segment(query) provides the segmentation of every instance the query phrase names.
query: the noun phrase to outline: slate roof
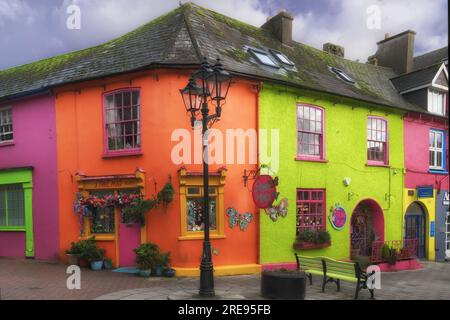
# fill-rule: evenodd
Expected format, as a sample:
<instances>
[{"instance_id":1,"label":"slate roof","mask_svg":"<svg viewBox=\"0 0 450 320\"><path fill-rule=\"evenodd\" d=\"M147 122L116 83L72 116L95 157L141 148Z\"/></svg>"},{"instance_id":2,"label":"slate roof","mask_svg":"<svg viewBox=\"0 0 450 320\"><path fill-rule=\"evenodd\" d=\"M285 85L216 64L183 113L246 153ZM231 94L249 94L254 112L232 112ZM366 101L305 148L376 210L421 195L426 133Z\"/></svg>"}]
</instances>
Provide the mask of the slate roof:
<instances>
[{"instance_id":1,"label":"slate roof","mask_svg":"<svg viewBox=\"0 0 450 320\"><path fill-rule=\"evenodd\" d=\"M402 92L425 85L431 84L438 71L442 64L441 62L437 64L433 65L423 69L418 70L396 77L391 80L394 85L399 92Z\"/></svg>"},{"instance_id":2,"label":"slate roof","mask_svg":"<svg viewBox=\"0 0 450 320\"><path fill-rule=\"evenodd\" d=\"M352 61L332 55L303 44L295 42L289 47L283 45L267 31L189 3L119 38L98 46L74 52L9 69L0 71L0 100L64 84L161 66L190 66L199 64L204 55L212 60L220 56L226 69L233 73L324 92L397 108L407 111L423 111L423 109L409 103L397 92L389 79L398 76L391 69ZM265 50L274 49L283 52L295 65L295 69L283 68L277 69L257 63L247 50L248 46ZM341 69L353 78L358 84L351 85L339 80L334 73L329 71L329 66Z\"/></svg>"},{"instance_id":3,"label":"slate roof","mask_svg":"<svg viewBox=\"0 0 450 320\"><path fill-rule=\"evenodd\" d=\"M414 70L416 70L423 69L428 67L439 63L443 63L444 60L448 60L448 46L430 52L416 57L415 56L413 61L414 65Z\"/></svg>"}]
</instances>

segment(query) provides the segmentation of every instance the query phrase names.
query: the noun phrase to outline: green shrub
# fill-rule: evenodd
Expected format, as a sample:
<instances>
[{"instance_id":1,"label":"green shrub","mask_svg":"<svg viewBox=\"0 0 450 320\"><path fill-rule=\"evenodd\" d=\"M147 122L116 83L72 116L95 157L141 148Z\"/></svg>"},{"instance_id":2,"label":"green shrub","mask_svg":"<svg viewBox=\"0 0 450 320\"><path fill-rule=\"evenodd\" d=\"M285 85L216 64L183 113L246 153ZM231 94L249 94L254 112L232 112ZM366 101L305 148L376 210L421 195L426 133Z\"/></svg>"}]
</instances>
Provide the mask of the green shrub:
<instances>
[{"instance_id":1,"label":"green shrub","mask_svg":"<svg viewBox=\"0 0 450 320\"><path fill-rule=\"evenodd\" d=\"M122 222L127 224L132 223L137 223L141 225L141 226L145 225L146 219L146 213L150 210L155 207L156 201L152 199L148 200L139 199L132 202L133 203L126 207L122 208Z\"/></svg>"}]
</instances>

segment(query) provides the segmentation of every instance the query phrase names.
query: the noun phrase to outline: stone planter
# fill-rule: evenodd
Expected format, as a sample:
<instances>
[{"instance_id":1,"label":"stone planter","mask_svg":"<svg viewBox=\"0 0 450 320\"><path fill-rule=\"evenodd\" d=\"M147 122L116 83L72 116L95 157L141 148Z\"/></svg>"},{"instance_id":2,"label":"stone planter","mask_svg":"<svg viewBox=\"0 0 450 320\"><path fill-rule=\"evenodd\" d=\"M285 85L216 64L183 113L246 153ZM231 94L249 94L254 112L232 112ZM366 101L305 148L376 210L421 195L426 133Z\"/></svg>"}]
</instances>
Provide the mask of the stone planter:
<instances>
[{"instance_id":1,"label":"stone planter","mask_svg":"<svg viewBox=\"0 0 450 320\"><path fill-rule=\"evenodd\" d=\"M139 270L139 276L146 278L150 277L152 272L151 273L151 269L147 269L149 270Z\"/></svg>"},{"instance_id":2,"label":"stone planter","mask_svg":"<svg viewBox=\"0 0 450 320\"><path fill-rule=\"evenodd\" d=\"M293 246L294 249L297 250L309 250L326 248L331 246L331 242L329 241L327 242L318 244L305 242L295 242Z\"/></svg>"},{"instance_id":3,"label":"stone planter","mask_svg":"<svg viewBox=\"0 0 450 320\"><path fill-rule=\"evenodd\" d=\"M280 300L305 300L306 282L306 276L304 272L294 271L263 271L261 278L261 294L264 298Z\"/></svg>"},{"instance_id":4,"label":"stone planter","mask_svg":"<svg viewBox=\"0 0 450 320\"><path fill-rule=\"evenodd\" d=\"M90 263L91 269L91 270L95 271L99 271L103 269L103 260L99 261L93 261Z\"/></svg>"}]
</instances>

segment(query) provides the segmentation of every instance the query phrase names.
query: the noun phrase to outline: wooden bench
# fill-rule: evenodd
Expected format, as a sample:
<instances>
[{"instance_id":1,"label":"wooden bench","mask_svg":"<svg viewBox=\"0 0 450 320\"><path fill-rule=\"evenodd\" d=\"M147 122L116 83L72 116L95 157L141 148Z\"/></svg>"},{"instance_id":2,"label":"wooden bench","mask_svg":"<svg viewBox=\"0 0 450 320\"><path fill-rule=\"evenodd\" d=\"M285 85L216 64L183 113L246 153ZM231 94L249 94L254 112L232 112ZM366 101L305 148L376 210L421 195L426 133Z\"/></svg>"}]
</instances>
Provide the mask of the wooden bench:
<instances>
[{"instance_id":1,"label":"wooden bench","mask_svg":"<svg viewBox=\"0 0 450 320\"><path fill-rule=\"evenodd\" d=\"M296 252L295 255L297 262L297 269L302 268L305 272L310 280L310 284L312 284L312 274L323 276L322 288L322 292L325 292L326 284L332 282L336 283L337 291L340 291L340 280L344 281L356 283L356 287L354 299L358 299L359 292L363 289L369 290L372 300L374 297L374 290L367 287L367 281L369 276L361 270L359 263L355 262L344 262L325 257L311 257L299 256ZM318 265L319 262L322 265Z\"/></svg>"}]
</instances>

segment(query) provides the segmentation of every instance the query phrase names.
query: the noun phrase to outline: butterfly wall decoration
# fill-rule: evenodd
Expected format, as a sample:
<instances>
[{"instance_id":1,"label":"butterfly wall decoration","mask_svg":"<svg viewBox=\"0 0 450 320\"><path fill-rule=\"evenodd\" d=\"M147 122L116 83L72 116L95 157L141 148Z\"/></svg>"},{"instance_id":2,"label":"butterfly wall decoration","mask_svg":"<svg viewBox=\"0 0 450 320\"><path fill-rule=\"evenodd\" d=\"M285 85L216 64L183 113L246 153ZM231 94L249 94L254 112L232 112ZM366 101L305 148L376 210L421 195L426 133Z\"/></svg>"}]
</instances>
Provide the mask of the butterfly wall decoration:
<instances>
[{"instance_id":1,"label":"butterfly wall decoration","mask_svg":"<svg viewBox=\"0 0 450 320\"><path fill-rule=\"evenodd\" d=\"M233 208L228 208L226 213L229 218L229 224L230 228L234 228L238 224L241 230L241 231L245 231L247 229L248 225L253 219L253 215L250 213L239 214L237 210Z\"/></svg>"},{"instance_id":2,"label":"butterfly wall decoration","mask_svg":"<svg viewBox=\"0 0 450 320\"><path fill-rule=\"evenodd\" d=\"M269 216L273 222L276 222L279 216L283 217L283 218L287 216L288 208L288 200L289 199L283 198L278 205L273 205L272 207L265 209L266 212Z\"/></svg>"}]
</instances>

